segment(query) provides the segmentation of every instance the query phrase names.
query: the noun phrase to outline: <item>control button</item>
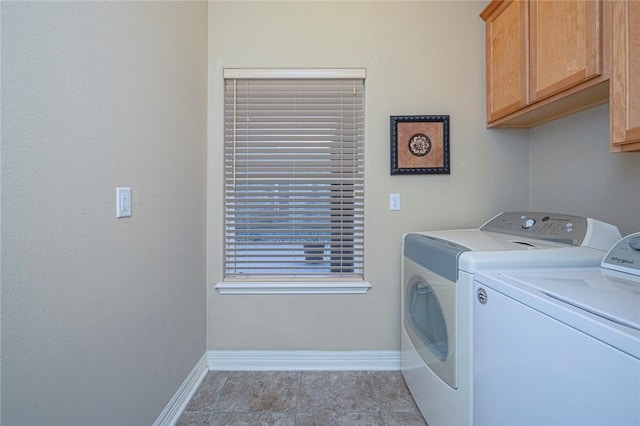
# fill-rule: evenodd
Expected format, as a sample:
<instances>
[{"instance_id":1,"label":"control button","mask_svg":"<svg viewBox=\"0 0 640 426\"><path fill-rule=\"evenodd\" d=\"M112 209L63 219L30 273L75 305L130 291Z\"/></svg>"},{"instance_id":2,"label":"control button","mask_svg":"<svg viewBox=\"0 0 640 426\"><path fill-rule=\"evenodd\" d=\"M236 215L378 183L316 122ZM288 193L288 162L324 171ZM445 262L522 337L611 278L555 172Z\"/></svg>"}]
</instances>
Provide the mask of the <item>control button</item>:
<instances>
[{"instance_id":1,"label":"control button","mask_svg":"<svg viewBox=\"0 0 640 426\"><path fill-rule=\"evenodd\" d=\"M567 229L568 228L572 228L573 227L573 223L570 222L566 224Z\"/></svg>"},{"instance_id":2,"label":"control button","mask_svg":"<svg viewBox=\"0 0 640 426\"><path fill-rule=\"evenodd\" d=\"M522 228L524 229L528 229L532 227L537 222L533 219L529 218L530 219L525 219L522 224Z\"/></svg>"},{"instance_id":3,"label":"control button","mask_svg":"<svg viewBox=\"0 0 640 426\"><path fill-rule=\"evenodd\" d=\"M639 251L640 251L640 236L635 236L629 240L629 246L633 249Z\"/></svg>"}]
</instances>

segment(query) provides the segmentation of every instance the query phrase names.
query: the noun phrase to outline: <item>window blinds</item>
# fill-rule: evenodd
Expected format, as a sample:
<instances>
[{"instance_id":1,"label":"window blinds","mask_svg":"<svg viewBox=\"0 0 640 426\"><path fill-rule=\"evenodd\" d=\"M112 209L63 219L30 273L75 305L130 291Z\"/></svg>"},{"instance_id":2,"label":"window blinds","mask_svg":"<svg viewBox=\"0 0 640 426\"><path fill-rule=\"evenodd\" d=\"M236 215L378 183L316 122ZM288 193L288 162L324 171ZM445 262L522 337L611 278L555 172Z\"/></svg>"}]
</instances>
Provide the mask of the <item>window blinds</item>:
<instances>
[{"instance_id":1,"label":"window blinds","mask_svg":"<svg viewBox=\"0 0 640 426\"><path fill-rule=\"evenodd\" d=\"M225 233L224 263L225 279L243 278L346 279L362 279L364 252L364 78L276 78L225 78L225 135L224 139Z\"/></svg>"}]
</instances>

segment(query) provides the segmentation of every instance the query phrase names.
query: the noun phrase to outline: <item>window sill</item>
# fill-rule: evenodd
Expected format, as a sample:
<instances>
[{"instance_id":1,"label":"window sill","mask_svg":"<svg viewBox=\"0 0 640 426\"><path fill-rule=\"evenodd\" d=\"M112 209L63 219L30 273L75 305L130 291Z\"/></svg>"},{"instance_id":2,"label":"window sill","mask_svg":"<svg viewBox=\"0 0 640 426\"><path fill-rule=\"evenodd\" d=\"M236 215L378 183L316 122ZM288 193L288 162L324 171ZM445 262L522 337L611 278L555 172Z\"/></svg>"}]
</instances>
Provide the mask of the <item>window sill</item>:
<instances>
[{"instance_id":1,"label":"window sill","mask_svg":"<svg viewBox=\"0 0 640 426\"><path fill-rule=\"evenodd\" d=\"M366 281L354 281L294 282L246 282L220 282L214 286L223 295L233 295L248 294L252 295L263 294L366 294L371 285Z\"/></svg>"}]
</instances>

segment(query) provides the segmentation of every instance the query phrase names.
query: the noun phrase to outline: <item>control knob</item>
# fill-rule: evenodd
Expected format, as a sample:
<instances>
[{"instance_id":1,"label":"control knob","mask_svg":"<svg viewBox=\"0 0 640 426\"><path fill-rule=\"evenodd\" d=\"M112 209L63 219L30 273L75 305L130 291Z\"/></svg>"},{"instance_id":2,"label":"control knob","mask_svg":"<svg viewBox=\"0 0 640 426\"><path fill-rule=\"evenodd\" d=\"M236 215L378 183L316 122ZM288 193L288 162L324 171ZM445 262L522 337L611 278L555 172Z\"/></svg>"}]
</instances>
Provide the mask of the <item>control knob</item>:
<instances>
[{"instance_id":1,"label":"control knob","mask_svg":"<svg viewBox=\"0 0 640 426\"><path fill-rule=\"evenodd\" d=\"M522 228L524 229L528 229L532 227L536 223L535 219L529 218L525 218L522 224Z\"/></svg>"}]
</instances>

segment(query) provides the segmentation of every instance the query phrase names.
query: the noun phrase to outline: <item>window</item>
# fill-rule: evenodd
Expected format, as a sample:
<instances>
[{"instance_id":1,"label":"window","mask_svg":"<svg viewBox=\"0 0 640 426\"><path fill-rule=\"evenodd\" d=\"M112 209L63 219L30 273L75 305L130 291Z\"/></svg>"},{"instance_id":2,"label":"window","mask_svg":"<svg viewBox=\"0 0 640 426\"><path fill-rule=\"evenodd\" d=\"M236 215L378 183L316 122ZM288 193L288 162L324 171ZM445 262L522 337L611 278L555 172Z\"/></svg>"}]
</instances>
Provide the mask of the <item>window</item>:
<instances>
[{"instance_id":1,"label":"window","mask_svg":"<svg viewBox=\"0 0 640 426\"><path fill-rule=\"evenodd\" d=\"M244 279L259 280L363 280L364 255L364 70L227 70L224 75L225 89L224 186L225 192L224 280Z\"/></svg>"}]
</instances>

